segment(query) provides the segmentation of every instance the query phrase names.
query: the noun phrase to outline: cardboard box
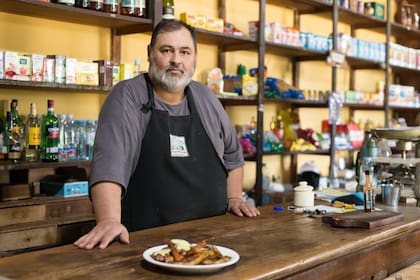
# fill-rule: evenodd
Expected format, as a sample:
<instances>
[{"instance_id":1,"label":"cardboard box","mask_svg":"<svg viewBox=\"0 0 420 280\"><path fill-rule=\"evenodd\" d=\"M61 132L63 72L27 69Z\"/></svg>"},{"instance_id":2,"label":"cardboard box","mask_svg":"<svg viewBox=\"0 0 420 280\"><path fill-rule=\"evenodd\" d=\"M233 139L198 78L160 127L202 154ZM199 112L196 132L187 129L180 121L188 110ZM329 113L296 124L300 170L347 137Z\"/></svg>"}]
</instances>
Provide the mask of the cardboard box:
<instances>
[{"instance_id":1,"label":"cardboard box","mask_svg":"<svg viewBox=\"0 0 420 280\"><path fill-rule=\"evenodd\" d=\"M0 51L0 79L4 79L4 51Z\"/></svg>"},{"instance_id":2,"label":"cardboard box","mask_svg":"<svg viewBox=\"0 0 420 280\"><path fill-rule=\"evenodd\" d=\"M18 58L18 54L19 53L15 52L6 51L4 54L4 75L6 79L8 79L15 80L18 72L18 65L19 63Z\"/></svg>"},{"instance_id":3,"label":"cardboard box","mask_svg":"<svg viewBox=\"0 0 420 280\"><path fill-rule=\"evenodd\" d=\"M66 60L66 84L77 84L77 80L76 75L77 77L77 70L76 72L77 66L77 59L75 58L71 58L67 57Z\"/></svg>"},{"instance_id":4,"label":"cardboard box","mask_svg":"<svg viewBox=\"0 0 420 280\"><path fill-rule=\"evenodd\" d=\"M113 66L112 81L112 85L116 85L120 80L120 67L119 65L115 65Z\"/></svg>"},{"instance_id":5,"label":"cardboard box","mask_svg":"<svg viewBox=\"0 0 420 280\"><path fill-rule=\"evenodd\" d=\"M28 54L30 55L26 55L31 58L32 64L32 71L31 80L34 81L42 82L43 81L44 67L44 55L36 54Z\"/></svg>"},{"instance_id":6,"label":"cardboard box","mask_svg":"<svg viewBox=\"0 0 420 280\"><path fill-rule=\"evenodd\" d=\"M18 71L16 75L16 80L26 81L30 81L31 80L32 72L32 65L31 58L27 56L18 56L18 65L17 69Z\"/></svg>"}]
</instances>

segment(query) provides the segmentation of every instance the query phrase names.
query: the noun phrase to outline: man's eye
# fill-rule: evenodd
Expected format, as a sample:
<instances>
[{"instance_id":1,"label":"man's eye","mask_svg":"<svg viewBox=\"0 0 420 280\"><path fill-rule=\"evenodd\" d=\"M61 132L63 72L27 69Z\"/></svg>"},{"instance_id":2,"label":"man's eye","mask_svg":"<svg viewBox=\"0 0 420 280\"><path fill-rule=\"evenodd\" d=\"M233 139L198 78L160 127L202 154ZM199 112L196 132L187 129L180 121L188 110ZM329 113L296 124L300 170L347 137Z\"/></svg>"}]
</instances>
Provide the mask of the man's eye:
<instances>
[{"instance_id":1,"label":"man's eye","mask_svg":"<svg viewBox=\"0 0 420 280\"><path fill-rule=\"evenodd\" d=\"M183 56L189 56L190 54L190 52L188 51L182 51L179 53Z\"/></svg>"},{"instance_id":2,"label":"man's eye","mask_svg":"<svg viewBox=\"0 0 420 280\"><path fill-rule=\"evenodd\" d=\"M164 49L160 51L162 52L161 53L164 55L170 55L172 53L170 49Z\"/></svg>"}]
</instances>

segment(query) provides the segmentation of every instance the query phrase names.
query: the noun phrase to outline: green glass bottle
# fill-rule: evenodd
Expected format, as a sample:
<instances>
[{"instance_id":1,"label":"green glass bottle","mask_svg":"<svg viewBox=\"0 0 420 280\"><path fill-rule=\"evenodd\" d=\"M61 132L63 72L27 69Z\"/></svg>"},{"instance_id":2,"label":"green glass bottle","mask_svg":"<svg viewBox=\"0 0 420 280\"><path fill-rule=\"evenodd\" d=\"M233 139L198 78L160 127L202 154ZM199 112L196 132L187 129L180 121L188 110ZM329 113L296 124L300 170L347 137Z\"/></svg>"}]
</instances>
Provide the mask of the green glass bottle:
<instances>
[{"instance_id":1,"label":"green glass bottle","mask_svg":"<svg viewBox=\"0 0 420 280\"><path fill-rule=\"evenodd\" d=\"M26 125L26 142L25 155L25 159L29 161L39 161L39 155L41 147L41 124L37 113L36 104L31 102L30 107L30 111Z\"/></svg>"},{"instance_id":2,"label":"green glass bottle","mask_svg":"<svg viewBox=\"0 0 420 280\"><path fill-rule=\"evenodd\" d=\"M11 103L10 118L10 122L8 134L9 136L8 142L9 146L8 153L8 158L15 161L20 160L22 156L23 146L24 127L21 119L18 112L18 103L17 99L13 99Z\"/></svg>"},{"instance_id":3,"label":"green glass bottle","mask_svg":"<svg viewBox=\"0 0 420 280\"><path fill-rule=\"evenodd\" d=\"M162 18L165 19L175 19L174 6L174 0L163 0L162 5Z\"/></svg>"},{"instance_id":4,"label":"green glass bottle","mask_svg":"<svg viewBox=\"0 0 420 280\"><path fill-rule=\"evenodd\" d=\"M57 162L58 160L59 133L59 123L58 119L54 113L54 100L48 100L48 111L45 117L42 122L42 161L47 162Z\"/></svg>"}]
</instances>

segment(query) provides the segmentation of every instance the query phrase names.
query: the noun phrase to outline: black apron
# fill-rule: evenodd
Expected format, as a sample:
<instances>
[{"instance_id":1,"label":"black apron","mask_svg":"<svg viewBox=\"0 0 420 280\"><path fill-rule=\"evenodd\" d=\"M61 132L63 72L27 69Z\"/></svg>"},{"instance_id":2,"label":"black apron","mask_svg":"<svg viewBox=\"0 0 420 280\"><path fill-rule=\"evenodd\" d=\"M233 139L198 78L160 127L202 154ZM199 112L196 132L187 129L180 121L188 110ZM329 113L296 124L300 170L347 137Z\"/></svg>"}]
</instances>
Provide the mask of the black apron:
<instances>
[{"instance_id":1,"label":"black apron","mask_svg":"<svg viewBox=\"0 0 420 280\"><path fill-rule=\"evenodd\" d=\"M146 74L145 76L148 87L149 102L143 106L144 113L151 109L151 117L143 139L140 157L135 170L130 179L126 194L122 201L122 222L129 231L134 231L188 220L223 214L227 211L227 172L200 121L189 86L185 91L191 115L185 116L169 116L168 112L155 109L154 102L154 95L151 84ZM172 141L173 145L184 137L186 145L175 145L178 149L171 148L170 134L176 137ZM171 156L171 150L177 155L179 156ZM183 148L187 149L187 157Z\"/></svg>"}]
</instances>

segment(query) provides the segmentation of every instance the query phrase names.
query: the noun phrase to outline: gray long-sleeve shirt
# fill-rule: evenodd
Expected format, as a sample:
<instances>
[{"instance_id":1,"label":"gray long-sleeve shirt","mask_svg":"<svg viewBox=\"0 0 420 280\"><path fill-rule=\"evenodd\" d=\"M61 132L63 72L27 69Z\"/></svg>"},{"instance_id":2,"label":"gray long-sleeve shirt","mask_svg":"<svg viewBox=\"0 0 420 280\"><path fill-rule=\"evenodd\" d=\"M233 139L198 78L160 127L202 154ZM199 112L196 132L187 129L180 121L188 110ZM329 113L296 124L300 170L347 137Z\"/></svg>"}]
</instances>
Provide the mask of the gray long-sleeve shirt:
<instances>
[{"instance_id":1,"label":"gray long-sleeve shirt","mask_svg":"<svg viewBox=\"0 0 420 280\"><path fill-rule=\"evenodd\" d=\"M148 102L147 86L143 74L134 78L120 82L113 88L105 101L101 110L95 140L90 181L91 186L102 181L112 181L124 187L123 192L127 188L130 178L136 167L140 156L142 141L150 119L151 111L145 113L141 111L143 104ZM204 84L193 81L189 85L199 115L204 128L213 144L218 155L228 170L240 167L244 164L242 152L236 132L219 100ZM171 116L189 115L188 103L186 97L180 104L174 105L166 104L155 95L155 104L157 109L168 111Z\"/></svg>"}]
</instances>

